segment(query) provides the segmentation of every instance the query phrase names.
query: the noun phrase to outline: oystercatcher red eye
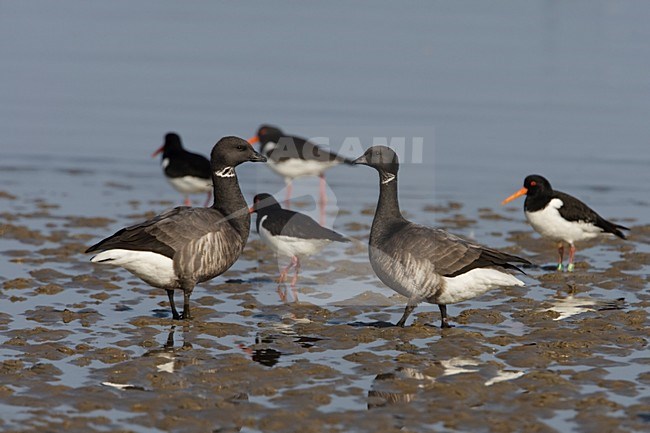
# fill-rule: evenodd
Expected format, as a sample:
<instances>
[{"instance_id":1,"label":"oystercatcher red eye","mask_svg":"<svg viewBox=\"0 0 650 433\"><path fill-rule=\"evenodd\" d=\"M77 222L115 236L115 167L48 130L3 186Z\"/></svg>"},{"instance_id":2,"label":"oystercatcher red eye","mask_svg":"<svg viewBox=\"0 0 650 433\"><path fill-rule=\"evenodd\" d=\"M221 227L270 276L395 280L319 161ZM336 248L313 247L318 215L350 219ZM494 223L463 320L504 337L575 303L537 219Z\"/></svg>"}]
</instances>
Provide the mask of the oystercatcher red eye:
<instances>
[{"instance_id":1,"label":"oystercatcher red eye","mask_svg":"<svg viewBox=\"0 0 650 433\"><path fill-rule=\"evenodd\" d=\"M530 185L532 186L536 186L537 185L536 181L531 181Z\"/></svg>"}]
</instances>

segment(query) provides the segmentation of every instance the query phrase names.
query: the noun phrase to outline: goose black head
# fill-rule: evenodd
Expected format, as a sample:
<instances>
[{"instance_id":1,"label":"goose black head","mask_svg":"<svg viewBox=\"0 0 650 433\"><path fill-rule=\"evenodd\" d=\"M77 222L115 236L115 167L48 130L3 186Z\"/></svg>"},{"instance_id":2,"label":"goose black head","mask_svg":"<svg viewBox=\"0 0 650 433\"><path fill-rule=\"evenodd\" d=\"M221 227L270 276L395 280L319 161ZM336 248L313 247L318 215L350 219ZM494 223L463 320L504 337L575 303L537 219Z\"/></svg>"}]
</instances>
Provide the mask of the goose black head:
<instances>
[{"instance_id":1,"label":"goose black head","mask_svg":"<svg viewBox=\"0 0 650 433\"><path fill-rule=\"evenodd\" d=\"M382 184L386 184L395 179L399 169L399 162L397 154L391 149L385 146L373 146L365 151L363 155L353 161L353 164L358 165L366 165L376 169L380 174Z\"/></svg>"},{"instance_id":2,"label":"goose black head","mask_svg":"<svg viewBox=\"0 0 650 433\"><path fill-rule=\"evenodd\" d=\"M211 164L214 169L233 168L242 163L247 161L254 162L266 162L266 158L254 150L248 142L238 137L231 136L221 138L214 146L211 153Z\"/></svg>"}]
</instances>

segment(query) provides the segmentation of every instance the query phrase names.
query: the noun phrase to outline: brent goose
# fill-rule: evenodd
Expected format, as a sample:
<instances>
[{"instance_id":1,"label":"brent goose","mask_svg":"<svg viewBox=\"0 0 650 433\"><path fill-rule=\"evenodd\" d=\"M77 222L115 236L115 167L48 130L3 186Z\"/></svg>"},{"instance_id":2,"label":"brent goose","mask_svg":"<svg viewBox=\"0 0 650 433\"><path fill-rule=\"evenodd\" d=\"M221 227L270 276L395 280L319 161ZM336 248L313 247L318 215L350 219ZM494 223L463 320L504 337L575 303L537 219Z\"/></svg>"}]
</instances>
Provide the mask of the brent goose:
<instances>
[{"instance_id":1,"label":"brent goose","mask_svg":"<svg viewBox=\"0 0 650 433\"><path fill-rule=\"evenodd\" d=\"M505 199L501 204L505 204L525 194L524 211L526 218L530 224L541 236L558 242L558 264L557 269L561 271L563 267L564 242L568 243L570 247L567 271L572 272L574 268L575 242L590 239L606 233L613 234L625 240L625 236L620 230L631 230L626 227L608 221L603 218L583 202L568 194L553 189L547 179L539 175L528 175L524 181L524 187Z\"/></svg>"},{"instance_id":2,"label":"brent goose","mask_svg":"<svg viewBox=\"0 0 650 433\"><path fill-rule=\"evenodd\" d=\"M398 201L397 177L399 166L398 157L392 149L384 146L375 146L370 148L353 163L367 165L379 171L380 193L371 229L369 243L369 256L372 267L379 279L392 289L408 298L407 306L396 326L403 326L410 314L421 301L438 304L441 314L441 328L449 327L446 304L457 303L480 295L495 287L504 286L523 286L524 283L505 270L522 271L509 262L529 264L528 260L473 243L448 233L443 230L419 225L405 219L401 213Z\"/></svg>"},{"instance_id":3,"label":"brent goose","mask_svg":"<svg viewBox=\"0 0 650 433\"><path fill-rule=\"evenodd\" d=\"M320 225L310 217L301 213L282 208L271 194L262 193L256 195L253 200L253 205L250 209L251 213L257 213L256 227L261 239L279 255L291 257L291 263L281 271L278 282L285 282L291 267L296 268L290 287L295 287L301 265L300 257L314 254L332 242L350 242L347 238L334 231Z\"/></svg>"},{"instance_id":4,"label":"brent goose","mask_svg":"<svg viewBox=\"0 0 650 433\"><path fill-rule=\"evenodd\" d=\"M265 162L266 158L254 151L246 141L237 137L223 137L213 148L211 154L211 168L214 191L214 204L208 208L177 207L142 223L125 228L89 248L86 252L100 252L91 258L92 262L121 266L152 286L165 289L169 298L173 319L191 319L189 297L195 285L220 275L233 265L243 250L248 238L250 226L250 216L234 168L245 161ZM177 312L174 301L175 289L183 290L184 297L183 315Z\"/></svg>"},{"instance_id":5,"label":"brent goose","mask_svg":"<svg viewBox=\"0 0 650 433\"><path fill-rule=\"evenodd\" d=\"M294 178L305 176L320 176L320 216L321 224L325 224L326 186L324 172L331 167L342 163L351 164L351 160L325 150L304 138L288 135L278 128L270 125L261 125L258 130L256 135L248 140L250 144L260 143L260 152L267 157L270 168L283 177L286 184L286 191L285 206L289 207L289 201L291 197L292 187L291 183Z\"/></svg>"},{"instance_id":6,"label":"brent goose","mask_svg":"<svg viewBox=\"0 0 650 433\"><path fill-rule=\"evenodd\" d=\"M161 164L165 177L175 189L185 197L184 205L191 206L189 194L202 193L207 193L207 198L204 206L208 206L211 198L212 188L213 190L210 160L201 155L187 151L183 148L179 134L170 132L166 134L164 144L151 155L154 157L162 152Z\"/></svg>"}]
</instances>

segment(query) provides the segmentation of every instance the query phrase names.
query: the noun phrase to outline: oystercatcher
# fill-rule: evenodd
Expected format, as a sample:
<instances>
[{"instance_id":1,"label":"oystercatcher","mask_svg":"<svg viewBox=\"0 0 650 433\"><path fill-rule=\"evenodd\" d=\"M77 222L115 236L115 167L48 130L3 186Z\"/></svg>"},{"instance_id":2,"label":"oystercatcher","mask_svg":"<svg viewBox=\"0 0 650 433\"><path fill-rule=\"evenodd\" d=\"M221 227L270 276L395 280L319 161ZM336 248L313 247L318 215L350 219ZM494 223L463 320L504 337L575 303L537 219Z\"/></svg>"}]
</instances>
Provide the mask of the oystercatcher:
<instances>
[{"instance_id":1,"label":"oystercatcher","mask_svg":"<svg viewBox=\"0 0 650 433\"><path fill-rule=\"evenodd\" d=\"M270 168L283 177L286 184L285 206L289 207L289 201L291 197L292 187L291 183L293 179L303 176L320 176L320 222L324 225L325 217L326 195L326 185L324 171L340 163L351 164L351 160L323 149L306 139L299 137L287 135L277 127L269 125L261 125L258 130L256 135L248 140L250 144L260 143L260 152L267 157Z\"/></svg>"},{"instance_id":2,"label":"oystercatcher","mask_svg":"<svg viewBox=\"0 0 650 433\"><path fill-rule=\"evenodd\" d=\"M397 177L399 166L398 158L393 150L385 146L373 146L355 160L355 164L368 165L379 172L380 192L377 206L371 228L369 243L369 256L372 267L379 279L392 289L408 298L407 306L396 326L404 326L407 319L418 303L423 301L438 304L441 314L441 328L450 327L447 316L447 305L468 300L499 286L524 286L522 282L507 271L522 271L510 262L530 264L528 260L467 241L442 230L419 225L405 219L400 210L398 199Z\"/></svg>"},{"instance_id":3,"label":"oystercatcher","mask_svg":"<svg viewBox=\"0 0 650 433\"><path fill-rule=\"evenodd\" d=\"M151 155L154 157L162 152L161 164L165 176L172 186L184 196L184 205L191 206L189 194L200 193L208 193L204 206L208 206L211 198L212 186L212 178L210 161L201 155L187 151L183 148L179 134L170 132L166 134L164 144Z\"/></svg>"},{"instance_id":4,"label":"oystercatcher","mask_svg":"<svg viewBox=\"0 0 650 433\"><path fill-rule=\"evenodd\" d=\"M629 228L607 221L580 200L568 194L553 189L547 179L539 175L528 175L524 181L524 187L505 199L501 204L505 204L525 194L524 211L526 218L535 231L543 237L558 241L558 264L557 269L561 271L563 267L564 241L570 245L568 269L571 273L574 269L574 257L576 249L574 242L595 238L601 234L610 233L625 240L625 234L620 230L630 230Z\"/></svg>"},{"instance_id":5,"label":"oystercatcher","mask_svg":"<svg viewBox=\"0 0 650 433\"><path fill-rule=\"evenodd\" d=\"M350 242L347 238L334 231L320 225L310 217L301 213L282 208L271 194L262 193L256 195L253 200L253 206L248 210L252 213L257 213L256 227L261 239L279 255L291 258L291 263L281 271L278 282L284 282L291 268L296 269L290 287L295 287L301 266L300 257L309 256L319 251L332 242Z\"/></svg>"},{"instance_id":6,"label":"oystercatcher","mask_svg":"<svg viewBox=\"0 0 650 433\"><path fill-rule=\"evenodd\" d=\"M214 191L214 204L208 208L177 207L142 223L121 229L113 235L90 247L86 252L100 252L91 258L91 262L121 266L153 287L165 289L169 298L173 319L190 319L190 296L195 285L220 275L233 265L243 250L248 238L250 226L250 217L245 200L242 195L234 168L245 161L263 162L267 159L255 151L245 140L235 137L223 137L213 148L211 154L211 168ZM174 292L178 289L182 290L184 295L183 315L177 312L174 301Z\"/></svg>"}]
</instances>

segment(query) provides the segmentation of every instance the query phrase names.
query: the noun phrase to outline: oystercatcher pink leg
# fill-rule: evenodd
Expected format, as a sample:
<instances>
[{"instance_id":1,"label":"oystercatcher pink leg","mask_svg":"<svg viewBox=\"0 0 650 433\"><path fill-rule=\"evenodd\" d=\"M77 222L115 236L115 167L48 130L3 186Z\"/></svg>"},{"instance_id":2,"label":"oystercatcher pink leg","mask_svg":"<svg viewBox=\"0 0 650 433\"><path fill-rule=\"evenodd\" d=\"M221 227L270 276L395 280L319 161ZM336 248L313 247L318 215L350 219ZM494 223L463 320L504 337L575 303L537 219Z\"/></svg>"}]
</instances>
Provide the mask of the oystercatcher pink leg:
<instances>
[{"instance_id":1,"label":"oystercatcher pink leg","mask_svg":"<svg viewBox=\"0 0 650 433\"><path fill-rule=\"evenodd\" d=\"M562 272L563 266L564 244L561 241L558 244L558 256L559 254L557 270Z\"/></svg>"},{"instance_id":2,"label":"oystercatcher pink leg","mask_svg":"<svg viewBox=\"0 0 650 433\"><path fill-rule=\"evenodd\" d=\"M326 188L326 184L325 177L323 173L319 174L320 180L320 221L319 221L321 225L325 225L326 219L326 207L327 203Z\"/></svg>"},{"instance_id":3,"label":"oystercatcher pink leg","mask_svg":"<svg viewBox=\"0 0 650 433\"><path fill-rule=\"evenodd\" d=\"M295 259L295 263L294 267L295 271L293 279L292 278L291 288L294 300L294 302L298 302L298 295L297 291L296 286L297 281L299 272L301 267L299 259L296 255L292 260Z\"/></svg>"},{"instance_id":4,"label":"oystercatcher pink leg","mask_svg":"<svg viewBox=\"0 0 650 433\"><path fill-rule=\"evenodd\" d=\"M570 244L569 257L569 263L567 267L567 271L569 272L573 272L574 268L574 258L576 250L576 247L572 244Z\"/></svg>"},{"instance_id":5,"label":"oystercatcher pink leg","mask_svg":"<svg viewBox=\"0 0 650 433\"><path fill-rule=\"evenodd\" d=\"M190 196L185 196L184 205L187 206L191 206L191 201L189 197Z\"/></svg>"},{"instance_id":6,"label":"oystercatcher pink leg","mask_svg":"<svg viewBox=\"0 0 650 433\"><path fill-rule=\"evenodd\" d=\"M300 271L300 262L298 257L293 255L292 259L292 263L294 267L294 275L292 279L291 286L293 289L296 285L299 271Z\"/></svg>"},{"instance_id":7,"label":"oystercatcher pink leg","mask_svg":"<svg viewBox=\"0 0 650 433\"><path fill-rule=\"evenodd\" d=\"M206 201L205 202L204 207L209 207L212 196L212 193L209 191L207 195Z\"/></svg>"},{"instance_id":8,"label":"oystercatcher pink leg","mask_svg":"<svg viewBox=\"0 0 650 433\"><path fill-rule=\"evenodd\" d=\"M292 184L290 180L286 185L285 208L286 207L288 210L290 207L290 201L292 193Z\"/></svg>"},{"instance_id":9,"label":"oystercatcher pink leg","mask_svg":"<svg viewBox=\"0 0 650 433\"><path fill-rule=\"evenodd\" d=\"M280 275L277 280L278 283L283 283L286 281L289 271L294 265L293 259L292 262L288 265L281 271Z\"/></svg>"}]
</instances>

